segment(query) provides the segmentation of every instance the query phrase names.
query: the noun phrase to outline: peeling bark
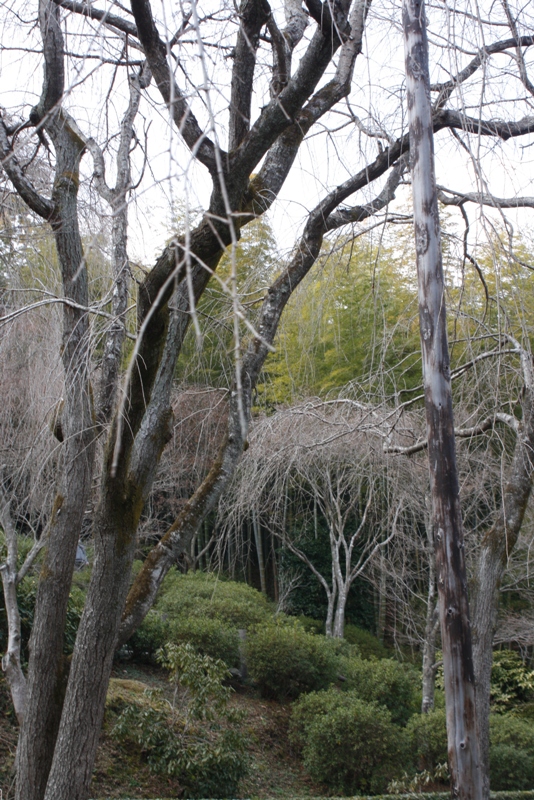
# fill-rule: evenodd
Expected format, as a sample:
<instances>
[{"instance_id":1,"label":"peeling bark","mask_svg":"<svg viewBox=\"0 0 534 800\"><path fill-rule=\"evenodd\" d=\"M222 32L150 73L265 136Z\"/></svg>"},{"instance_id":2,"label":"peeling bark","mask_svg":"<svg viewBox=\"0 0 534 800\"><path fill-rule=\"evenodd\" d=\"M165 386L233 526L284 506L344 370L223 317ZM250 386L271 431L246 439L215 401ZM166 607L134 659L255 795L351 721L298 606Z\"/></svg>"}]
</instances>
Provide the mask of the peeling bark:
<instances>
[{"instance_id":1,"label":"peeling bark","mask_svg":"<svg viewBox=\"0 0 534 800\"><path fill-rule=\"evenodd\" d=\"M436 669L435 657L436 653L436 639L439 627L439 607L436 603L436 572L434 546L432 525L429 518L425 524L428 542L428 581L427 606L422 664L422 698L421 713L426 714L434 708Z\"/></svg>"},{"instance_id":2,"label":"peeling bark","mask_svg":"<svg viewBox=\"0 0 534 800\"><path fill-rule=\"evenodd\" d=\"M444 283L441 255L440 232L434 165L433 140L424 0L403 0L403 21L405 44L407 93L410 134L415 239L419 292L419 305L432 508L432 518L435 540L445 685L449 762L452 796L469 800L481 800L483 783L478 750L474 678L457 470L445 309Z\"/></svg>"},{"instance_id":3,"label":"peeling bark","mask_svg":"<svg viewBox=\"0 0 534 800\"><path fill-rule=\"evenodd\" d=\"M271 100L253 124L250 120L250 97L257 39L269 10L264 0L242 0L238 44L234 57L234 98L230 112L231 153L219 151L200 126L173 77L167 45L158 32L149 0L131 0L135 23L70 0L53 0L57 5L112 26L140 44L171 117L193 156L210 171L214 187L208 211L187 241L178 239L169 244L139 289L138 310L139 336L120 415L113 414L117 359L123 332L119 324L111 332L101 393L101 424L111 421L94 530L96 554L93 576L73 658L57 743L55 739L65 680L60 642L76 544L90 485L95 422L91 407L88 365L85 268L76 221L77 169L85 144L61 106L63 90L63 44L58 10L47 0L39 1L46 70L42 98L30 117L40 136L50 137L57 157L56 183L51 199L40 196L24 173L13 150L14 129L0 122L0 151L6 172L29 207L51 223L55 234L67 298L74 304L65 307L63 355L67 389L64 417L65 469L46 536L47 549L41 581L30 665L28 711L21 738L18 800L42 800L46 789L46 800L86 800L114 647L136 628L153 601L166 571L191 540L228 482L245 447L252 392L288 299L316 260L325 233L350 222L361 221L387 205L400 179L409 138L402 135L361 171L328 194L311 213L292 262L267 292L257 330L243 359L231 402L228 435L218 461L149 559L132 588L119 631L120 612L125 603L138 520L171 426L170 386L190 318L190 293L185 277L188 265L195 302L200 298L226 246L239 236L239 228L269 208L281 188L307 132L349 92L370 2L355 0L349 16L349 2L306 3L316 29L292 75L289 55L302 36L307 18L298 2L286 0L288 51L272 75L280 80ZM531 119L513 124L465 119L465 115L439 108L434 115L434 128L461 127L504 139L532 129ZM125 220L121 215L130 176L126 159L120 196L111 197L116 223L114 238L116 276L121 284L114 308L119 316L124 308ZM352 194L392 170L384 189L372 203L340 209ZM337 51L337 66L332 79L323 84L325 73Z\"/></svg>"}]
</instances>

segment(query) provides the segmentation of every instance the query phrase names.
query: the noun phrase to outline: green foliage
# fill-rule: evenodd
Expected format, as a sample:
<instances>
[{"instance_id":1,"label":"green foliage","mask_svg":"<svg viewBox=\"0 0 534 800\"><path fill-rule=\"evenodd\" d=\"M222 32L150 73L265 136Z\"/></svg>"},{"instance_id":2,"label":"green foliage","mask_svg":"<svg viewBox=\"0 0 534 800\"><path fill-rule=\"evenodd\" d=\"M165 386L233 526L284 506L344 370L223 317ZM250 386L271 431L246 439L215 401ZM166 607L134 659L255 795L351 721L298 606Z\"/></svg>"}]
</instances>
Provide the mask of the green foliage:
<instances>
[{"instance_id":1,"label":"green foliage","mask_svg":"<svg viewBox=\"0 0 534 800\"><path fill-rule=\"evenodd\" d=\"M529 791L492 791L490 795L491 800L534 800L534 790ZM403 794L404 800L450 800L451 795L450 791L444 792L439 792L433 791L422 794L418 792ZM365 796L359 795L357 800L399 800L399 794L389 794L385 795ZM326 800L326 798L315 798L315 800Z\"/></svg>"},{"instance_id":2,"label":"green foliage","mask_svg":"<svg viewBox=\"0 0 534 800\"><path fill-rule=\"evenodd\" d=\"M376 793L384 790L391 779L400 773L407 750L405 732L392 723L389 712L375 703L366 703L354 691L342 693L332 688L326 691L312 693L301 698L294 706L290 728L290 737L293 743L301 748L304 766L312 778L327 785L331 791L344 795L351 795L363 790Z\"/></svg>"},{"instance_id":3,"label":"green foliage","mask_svg":"<svg viewBox=\"0 0 534 800\"><path fill-rule=\"evenodd\" d=\"M186 380L193 376L193 381L215 387L230 387L235 372L232 285L232 272L235 264L236 288L240 302L245 302L249 306L255 301L259 304L279 264L279 259L275 238L266 216L262 216L242 229L241 238L234 251L228 247L219 264L216 274L203 294L197 309L202 338L202 349L198 348L195 331L192 325L184 343L183 354L178 366L178 376ZM250 332L241 324L241 335L246 338Z\"/></svg>"},{"instance_id":4,"label":"green foliage","mask_svg":"<svg viewBox=\"0 0 534 800\"><path fill-rule=\"evenodd\" d=\"M27 646L30 636L33 623L38 581L37 577L31 575L24 578L17 588L17 597L21 623L22 657L24 661L27 656ZM73 651L77 631L85 601L85 591L73 585L70 592L69 596L64 634L64 653L68 655ZM3 593L0 593L0 648L3 652L7 646L8 628Z\"/></svg>"},{"instance_id":5,"label":"green foliage","mask_svg":"<svg viewBox=\"0 0 534 800\"><path fill-rule=\"evenodd\" d=\"M273 622L256 626L249 634L247 641L247 666L250 674L257 684L263 697L285 700L297 698L300 694L325 688L336 678L339 665L339 657L336 652L336 644L325 637L306 632L296 620L291 622L278 618Z\"/></svg>"},{"instance_id":6,"label":"green foliage","mask_svg":"<svg viewBox=\"0 0 534 800\"><path fill-rule=\"evenodd\" d=\"M448 769L448 765L446 762L438 765L435 769L429 770L424 770L413 775L404 772L402 778L391 781L387 791L395 795L417 793L423 792L429 785L433 785L437 783L443 783L447 784L451 781Z\"/></svg>"},{"instance_id":7,"label":"green foliage","mask_svg":"<svg viewBox=\"0 0 534 800\"><path fill-rule=\"evenodd\" d=\"M143 622L128 641L128 646L132 651L134 659L140 661L153 661L157 652L170 638L170 622L158 611L151 609L147 614Z\"/></svg>"},{"instance_id":8,"label":"green foliage","mask_svg":"<svg viewBox=\"0 0 534 800\"><path fill-rule=\"evenodd\" d=\"M525 790L531 788L534 784L534 763L530 754L526 751L509 744L499 744L491 747L490 754L490 770L491 786L497 790Z\"/></svg>"},{"instance_id":9,"label":"green foliage","mask_svg":"<svg viewBox=\"0 0 534 800\"><path fill-rule=\"evenodd\" d=\"M171 709L158 692L149 691L145 701L129 704L121 713L113 730L113 736L122 741L133 742L142 748L151 769L157 773L175 776L184 788L184 796L193 798L212 797L231 797L236 795L238 783L246 770L245 741L237 726L241 718L228 707L231 689L221 683L227 675L227 667L222 661L201 655L189 644L176 645L168 644L159 652L159 659L163 666L170 670L170 679L175 687L175 703Z\"/></svg>"},{"instance_id":10,"label":"green foliage","mask_svg":"<svg viewBox=\"0 0 534 800\"><path fill-rule=\"evenodd\" d=\"M17 535L17 568L20 568L23 564L27 556L35 543L33 537L21 535ZM4 532L0 528L0 564L7 559L7 546Z\"/></svg>"},{"instance_id":11,"label":"green foliage","mask_svg":"<svg viewBox=\"0 0 534 800\"><path fill-rule=\"evenodd\" d=\"M300 625L301 624L305 631L316 634L323 635L325 630L325 626L324 621L317 619L302 614L297 616L297 619Z\"/></svg>"},{"instance_id":12,"label":"green foliage","mask_svg":"<svg viewBox=\"0 0 534 800\"><path fill-rule=\"evenodd\" d=\"M85 592L79 587L72 584L69 596L64 634L64 653L69 654L73 652L74 647L79 624L85 603Z\"/></svg>"},{"instance_id":13,"label":"green foliage","mask_svg":"<svg viewBox=\"0 0 534 800\"><path fill-rule=\"evenodd\" d=\"M356 381L363 392L386 391L417 385L420 381L420 350L417 320L416 294L406 277L402 255L404 247L398 243L400 233L390 248L375 246L371 236L349 241L342 247L337 246L333 254L325 254L299 288L294 292L282 319L276 343L277 351L268 359L266 367L267 379L259 389L270 403L288 402L298 394L302 396L323 395Z\"/></svg>"},{"instance_id":14,"label":"green foliage","mask_svg":"<svg viewBox=\"0 0 534 800\"><path fill-rule=\"evenodd\" d=\"M447 747L446 718L444 709L435 709L426 714L415 714L408 722L406 729L409 739L413 762L419 771L433 771L441 764L448 762Z\"/></svg>"},{"instance_id":15,"label":"green foliage","mask_svg":"<svg viewBox=\"0 0 534 800\"><path fill-rule=\"evenodd\" d=\"M269 620L272 614L272 606L262 594L248 585L225 580L216 574L197 572L184 575L178 572L172 572L166 577L156 609L173 621L195 617L214 619L237 629L246 629L255 624Z\"/></svg>"},{"instance_id":16,"label":"green foliage","mask_svg":"<svg viewBox=\"0 0 534 800\"><path fill-rule=\"evenodd\" d=\"M420 676L414 668L391 659L373 660L366 660L356 657L344 657L342 661L342 673L346 680L343 684L344 689L355 692L361 699L370 702L375 702L387 708L391 714L392 721L397 724L405 725L417 709L416 701L420 680Z\"/></svg>"},{"instance_id":17,"label":"green foliage","mask_svg":"<svg viewBox=\"0 0 534 800\"><path fill-rule=\"evenodd\" d=\"M534 725L509 713L507 714L492 714L490 718L490 737L492 746L501 744L512 745L529 753L534 761Z\"/></svg>"},{"instance_id":18,"label":"green foliage","mask_svg":"<svg viewBox=\"0 0 534 800\"><path fill-rule=\"evenodd\" d=\"M175 643L191 643L199 653L221 660L229 667L237 665L239 661L239 637L236 629L228 627L216 619L192 617L188 619L181 618L171 625L170 640Z\"/></svg>"},{"instance_id":19,"label":"green foliage","mask_svg":"<svg viewBox=\"0 0 534 800\"><path fill-rule=\"evenodd\" d=\"M196 652L194 647L188 643L178 645L170 643L166 645L158 654L158 660L170 673L170 680L176 687L181 689L183 693L181 699L187 719L204 720L212 720L219 714L224 712L232 692L231 687L223 685L223 681L228 675L228 668L224 662Z\"/></svg>"},{"instance_id":20,"label":"green foliage","mask_svg":"<svg viewBox=\"0 0 534 800\"><path fill-rule=\"evenodd\" d=\"M356 645L362 658L367 659L373 658L378 659L390 658L391 652L382 644L378 638L368 631L351 624L346 624L344 630L344 639L351 644Z\"/></svg>"},{"instance_id":21,"label":"green foliage","mask_svg":"<svg viewBox=\"0 0 534 800\"><path fill-rule=\"evenodd\" d=\"M521 704L534 700L534 672L527 667L517 652L508 650L494 652L491 681L491 701L493 710L499 712L505 712Z\"/></svg>"},{"instance_id":22,"label":"green foliage","mask_svg":"<svg viewBox=\"0 0 534 800\"><path fill-rule=\"evenodd\" d=\"M520 790L534 787L534 725L511 714L495 714L490 717L490 736L491 740L490 757L490 780L493 788L504 790L511 789Z\"/></svg>"}]
</instances>

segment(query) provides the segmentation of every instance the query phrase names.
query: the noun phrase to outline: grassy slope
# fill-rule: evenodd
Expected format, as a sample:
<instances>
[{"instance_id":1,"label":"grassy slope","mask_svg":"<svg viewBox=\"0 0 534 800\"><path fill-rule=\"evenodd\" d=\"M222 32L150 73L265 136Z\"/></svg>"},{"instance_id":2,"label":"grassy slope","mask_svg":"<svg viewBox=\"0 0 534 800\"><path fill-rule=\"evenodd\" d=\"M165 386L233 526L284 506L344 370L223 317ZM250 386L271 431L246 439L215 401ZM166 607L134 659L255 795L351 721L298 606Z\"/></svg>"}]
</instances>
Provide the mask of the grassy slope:
<instances>
[{"instance_id":1,"label":"grassy slope","mask_svg":"<svg viewBox=\"0 0 534 800\"><path fill-rule=\"evenodd\" d=\"M243 725L247 735L250 764L249 774L241 783L239 796L244 798L311 797L323 794L320 787L313 785L303 771L295 754L289 748L287 737L289 706L260 699L251 692L234 694L232 702L245 711L246 715ZM107 713L101 742L98 752L92 788L92 798L175 798L180 796L180 787L177 781L150 772L141 752L130 746L124 748L108 736L113 723L113 714ZM17 730L11 715L0 714L0 787L3 791L3 800L10 799L10 768L13 762ZM116 678L135 680L169 691L165 674L157 670L130 665L122 665L113 672Z\"/></svg>"}]
</instances>

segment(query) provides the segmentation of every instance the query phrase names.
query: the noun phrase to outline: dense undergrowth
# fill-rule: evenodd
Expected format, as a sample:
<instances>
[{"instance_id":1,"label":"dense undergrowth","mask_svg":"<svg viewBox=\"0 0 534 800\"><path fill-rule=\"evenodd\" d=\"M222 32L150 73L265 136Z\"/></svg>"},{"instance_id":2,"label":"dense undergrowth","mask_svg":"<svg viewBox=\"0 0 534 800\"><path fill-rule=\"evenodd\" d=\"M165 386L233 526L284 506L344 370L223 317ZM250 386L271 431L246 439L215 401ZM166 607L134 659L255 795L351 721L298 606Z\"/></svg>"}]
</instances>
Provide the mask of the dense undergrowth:
<instances>
[{"instance_id":1,"label":"dense undergrowth","mask_svg":"<svg viewBox=\"0 0 534 800\"><path fill-rule=\"evenodd\" d=\"M422 717L419 668L408 658L401 662L370 634L348 625L346 640L332 640L318 633L319 621L277 614L264 596L248 586L201 573L170 574L157 604L128 645L120 651L108 696L103 738L95 771L95 797L200 797L373 795L427 792L427 800L448 787L444 702L438 679L435 710ZM516 792L507 799L519 798L518 791L534 788L534 675L515 652L496 652L492 698L494 711L491 721L491 777L493 789ZM9 765L14 753L16 729L5 684L0 685L0 701L7 717L0 736L1 782L5 797L9 797ZM88 575L78 574L72 594L71 623L65 642L66 653L71 649ZM29 581L20 588L26 639L31 627L33 584Z\"/></svg>"}]
</instances>

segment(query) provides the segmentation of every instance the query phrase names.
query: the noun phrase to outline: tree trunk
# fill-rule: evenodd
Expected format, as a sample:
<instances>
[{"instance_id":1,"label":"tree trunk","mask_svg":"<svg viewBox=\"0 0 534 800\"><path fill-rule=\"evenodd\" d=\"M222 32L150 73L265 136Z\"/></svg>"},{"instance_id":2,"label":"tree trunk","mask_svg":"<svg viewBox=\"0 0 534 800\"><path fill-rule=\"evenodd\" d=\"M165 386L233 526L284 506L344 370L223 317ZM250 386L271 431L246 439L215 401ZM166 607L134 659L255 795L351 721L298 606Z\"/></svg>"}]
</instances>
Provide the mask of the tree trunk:
<instances>
[{"instance_id":1,"label":"tree trunk","mask_svg":"<svg viewBox=\"0 0 534 800\"><path fill-rule=\"evenodd\" d=\"M434 708L436 668L435 666L436 640L439 623L439 609L436 603L436 575L434 547L431 522L425 520L425 524L428 541L427 553L428 567L428 582L427 605L422 667L422 702L421 713L426 714Z\"/></svg>"},{"instance_id":2,"label":"tree trunk","mask_svg":"<svg viewBox=\"0 0 534 800\"><path fill-rule=\"evenodd\" d=\"M419 305L430 474L444 668L449 758L452 796L468 800L482 800L482 779L478 751L474 678L456 459L445 310L444 286L441 254L440 231L434 168L433 137L427 43L423 0L403 0L403 21L405 37L407 94L409 116L415 237L419 290Z\"/></svg>"},{"instance_id":3,"label":"tree trunk","mask_svg":"<svg viewBox=\"0 0 534 800\"><path fill-rule=\"evenodd\" d=\"M436 650L436 638L439 625L439 608L435 601L435 588L431 597L430 589L428 599L426 625L425 626L425 638L423 646L422 679L422 698L421 713L425 714L434 709L436 668L435 660Z\"/></svg>"},{"instance_id":4,"label":"tree trunk","mask_svg":"<svg viewBox=\"0 0 534 800\"><path fill-rule=\"evenodd\" d=\"M473 584L473 649L476 683L477 716L479 725L481 759L484 766L485 792L489 795L489 736L490 690L494 633L496 625L501 580L509 557L515 547L531 492L534 469L533 457L534 449L534 379L531 354L520 347L525 385L522 398L522 420L518 424L515 448L505 486L502 509L496 522L483 539L476 567L476 572Z\"/></svg>"},{"instance_id":5,"label":"tree trunk","mask_svg":"<svg viewBox=\"0 0 534 800\"><path fill-rule=\"evenodd\" d=\"M88 305L88 285L78 221L77 197L80 159L85 145L62 110L57 107L63 92L63 44L58 8L46 0L40 0L39 17L45 52L45 81L40 102L32 113L52 138L56 155L56 171L52 197L53 209L51 221L61 268L64 294L79 307L65 305L63 309L63 344L62 355L65 377L65 401L62 424L64 434L63 473L46 534L46 544L36 599L35 615L30 643L27 704L19 740L17 755L18 770L16 800L42 800L55 744L64 686L63 632L77 546L91 485L95 439L89 375L89 326L87 313L81 310Z\"/></svg>"},{"instance_id":6,"label":"tree trunk","mask_svg":"<svg viewBox=\"0 0 534 800\"><path fill-rule=\"evenodd\" d=\"M329 637L334 637L334 614L335 610L336 590L335 592L336 587L334 583L334 585L331 592L327 592L327 614L325 622L325 635Z\"/></svg>"},{"instance_id":7,"label":"tree trunk","mask_svg":"<svg viewBox=\"0 0 534 800\"><path fill-rule=\"evenodd\" d=\"M342 639L344 635L345 615L345 611L348 594L348 588L344 585L340 588L338 588L337 600L332 637Z\"/></svg>"},{"instance_id":8,"label":"tree trunk","mask_svg":"<svg viewBox=\"0 0 534 800\"><path fill-rule=\"evenodd\" d=\"M385 557L383 553L381 553L379 561L378 601L377 636L383 644L385 640L387 601L387 575L385 567Z\"/></svg>"},{"instance_id":9,"label":"tree trunk","mask_svg":"<svg viewBox=\"0 0 534 800\"><path fill-rule=\"evenodd\" d=\"M265 596L267 594L266 581L265 566L263 554L263 550L262 535L259 520L259 515L257 509L253 509L252 516L253 514L253 527L259 571L261 591Z\"/></svg>"},{"instance_id":10,"label":"tree trunk","mask_svg":"<svg viewBox=\"0 0 534 800\"><path fill-rule=\"evenodd\" d=\"M16 531L11 514L10 503L0 485L0 523L6 539L7 553L6 562L0 566L0 575L2 580L5 602L6 615L8 624L8 636L7 649L2 659L2 670L5 672L18 722L22 724L27 695L27 681L22 669L21 658L21 626L16 589L18 581L17 567L18 545Z\"/></svg>"}]
</instances>

